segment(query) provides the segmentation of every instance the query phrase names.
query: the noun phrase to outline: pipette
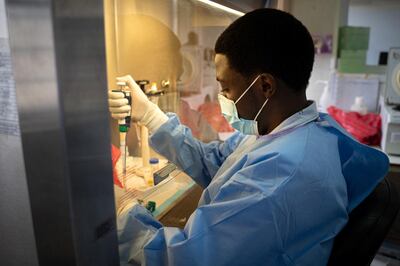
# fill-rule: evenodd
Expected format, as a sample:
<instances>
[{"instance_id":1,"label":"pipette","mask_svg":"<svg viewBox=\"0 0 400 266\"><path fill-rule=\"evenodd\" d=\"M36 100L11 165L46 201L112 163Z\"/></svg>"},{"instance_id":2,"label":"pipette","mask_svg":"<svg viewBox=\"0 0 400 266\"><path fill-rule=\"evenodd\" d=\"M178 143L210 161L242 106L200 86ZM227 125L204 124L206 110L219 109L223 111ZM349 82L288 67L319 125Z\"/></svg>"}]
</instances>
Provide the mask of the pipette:
<instances>
[{"instance_id":1,"label":"pipette","mask_svg":"<svg viewBox=\"0 0 400 266\"><path fill-rule=\"evenodd\" d=\"M121 154L123 162L123 183L125 190L126 188L126 168L127 148L126 143L127 137L127 133L130 127L131 119L131 110L129 110L128 115L124 118L118 120L118 123L120 135L120 146ZM123 82L117 82L119 89L113 91L123 93L125 98L128 100L128 105L131 106L132 102L131 93L127 87L127 86L126 82L121 81Z\"/></svg>"}]
</instances>

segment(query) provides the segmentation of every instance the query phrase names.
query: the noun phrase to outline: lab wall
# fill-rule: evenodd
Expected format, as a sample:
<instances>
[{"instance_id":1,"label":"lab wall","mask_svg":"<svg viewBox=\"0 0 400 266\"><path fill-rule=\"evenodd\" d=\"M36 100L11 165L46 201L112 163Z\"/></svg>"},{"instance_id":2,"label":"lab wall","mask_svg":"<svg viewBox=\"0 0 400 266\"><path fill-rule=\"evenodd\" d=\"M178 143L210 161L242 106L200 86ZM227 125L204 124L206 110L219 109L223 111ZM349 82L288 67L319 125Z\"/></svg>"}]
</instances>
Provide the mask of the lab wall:
<instances>
[{"instance_id":1,"label":"lab wall","mask_svg":"<svg viewBox=\"0 0 400 266\"><path fill-rule=\"evenodd\" d=\"M370 31L369 48L367 54L367 65L378 65L379 53L383 51L388 51L390 47L400 47L400 1L396 0L377 0L363 1L359 0L357 1L350 1L348 20L349 25L354 26L363 26L370 27Z\"/></svg>"},{"instance_id":2,"label":"lab wall","mask_svg":"<svg viewBox=\"0 0 400 266\"><path fill-rule=\"evenodd\" d=\"M316 53L314 65L307 90L307 98L316 101L317 103L323 91L324 85L319 81L328 81L331 73L335 70L336 51L338 32L339 26L346 24L347 18L348 0L294 0L290 2L288 11L301 21L308 29L313 36L314 37L331 38L332 42L331 52L325 53Z\"/></svg>"}]
</instances>

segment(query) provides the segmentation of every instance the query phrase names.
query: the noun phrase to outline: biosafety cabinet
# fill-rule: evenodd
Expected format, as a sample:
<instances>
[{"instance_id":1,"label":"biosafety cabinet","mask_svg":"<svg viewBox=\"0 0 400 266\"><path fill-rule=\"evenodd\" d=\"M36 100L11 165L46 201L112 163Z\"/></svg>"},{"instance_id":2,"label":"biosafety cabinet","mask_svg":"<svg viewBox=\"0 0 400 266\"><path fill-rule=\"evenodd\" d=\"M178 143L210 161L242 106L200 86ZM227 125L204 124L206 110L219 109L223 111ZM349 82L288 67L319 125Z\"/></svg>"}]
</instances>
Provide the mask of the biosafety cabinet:
<instances>
[{"instance_id":1,"label":"biosafety cabinet","mask_svg":"<svg viewBox=\"0 0 400 266\"><path fill-rule=\"evenodd\" d=\"M167 160L150 149L146 152L142 143L146 136L137 125L132 124L127 137L127 157L133 169L128 169L137 181L120 179L120 158L113 167L111 150L120 150L120 138L117 121L111 120L108 109L107 91L118 89L115 78L122 75L131 75L147 92L153 90L163 92L157 95L157 103L163 111L177 113L181 121L190 128L195 136L206 142L227 137L232 130L221 117L216 98L218 90L213 62L215 40L224 29L241 14L192 0L107 0L103 1L91 0L54 1L44 0L0 0L0 253L1 265L119 265L116 225L116 194L124 195L127 191L115 184L119 181L128 181L131 194L156 203L155 216L162 218L173 206L169 203L183 199L195 184L177 168L154 186L140 186L140 174L135 173L135 163L144 163L143 152L151 159L159 160L158 169L168 164Z\"/></svg>"},{"instance_id":2,"label":"biosafety cabinet","mask_svg":"<svg viewBox=\"0 0 400 266\"><path fill-rule=\"evenodd\" d=\"M175 112L182 123L190 128L194 136L205 142L223 138L234 131L221 115L217 98L219 87L215 77L214 56L214 44L220 33L243 13L232 11L228 12L197 1L186 0L176 1L142 1L130 0L118 1L106 0L104 6L106 55L108 88L112 90L120 90L116 83L116 76L131 75L152 101L157 103L163 112ZM125 189L143 200L145 205L150 201L156 204L155 216L163 215L170 206L163 204L168 198L187 193L194 184L189 177L179 176L177 171L171 172L170 179L165 180L168 174L156 174L149 187L148 168L153 169L149 162L157 161L155 169L175 169L167 160L148 147L148 133L145 127L131 123L128 133L120 134L117 120L111 120L111 141L115 148L119 147L121 156L115 168L118 179L116 183L121 184ZM117 187L115 191L117 197L123 196L124 192ZM127 149L120 145L121 141L127 144ZM162 190L163 197L155 195ZM160 188L154 190L153 183ZM126 174L121 170L126 168Z\"/></svg>"}]
</instances>

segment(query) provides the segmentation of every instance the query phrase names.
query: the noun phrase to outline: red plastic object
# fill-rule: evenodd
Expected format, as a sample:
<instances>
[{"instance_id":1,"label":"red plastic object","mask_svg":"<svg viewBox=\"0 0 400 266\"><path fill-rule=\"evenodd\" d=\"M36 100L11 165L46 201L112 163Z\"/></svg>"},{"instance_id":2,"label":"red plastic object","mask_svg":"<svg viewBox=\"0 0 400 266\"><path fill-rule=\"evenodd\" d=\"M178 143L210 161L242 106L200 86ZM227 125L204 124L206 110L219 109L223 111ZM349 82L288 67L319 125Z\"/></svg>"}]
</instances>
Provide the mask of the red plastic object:
<instances>
[{"instance_id":1,"label":"red plastic object","mask_svg":"<svg viewBox=\"0 0 400 266\"><path fill-rule=\"evenodd\" d=\"M113 145L111 144L112 159L113 173L113 178L114 184L122 188L123 188L123 186L118 178L117 172L116 169L116 164L121 155L121 153L119 149Z\"/></svg>"},{"instance_id":2,"label":"red plastic object","mask_svg":"<svg viewBox=\"0 0 400 266\"><path fill-rule=\"evenodd\" d=\"M360 113L351 111L347 112L333 106L330 106L327 110L330 115L348 132L360 142L369 145L380 145L381 137L381 118L379 114L369 113L362 115Z\"/></svg>"}]
</instances>

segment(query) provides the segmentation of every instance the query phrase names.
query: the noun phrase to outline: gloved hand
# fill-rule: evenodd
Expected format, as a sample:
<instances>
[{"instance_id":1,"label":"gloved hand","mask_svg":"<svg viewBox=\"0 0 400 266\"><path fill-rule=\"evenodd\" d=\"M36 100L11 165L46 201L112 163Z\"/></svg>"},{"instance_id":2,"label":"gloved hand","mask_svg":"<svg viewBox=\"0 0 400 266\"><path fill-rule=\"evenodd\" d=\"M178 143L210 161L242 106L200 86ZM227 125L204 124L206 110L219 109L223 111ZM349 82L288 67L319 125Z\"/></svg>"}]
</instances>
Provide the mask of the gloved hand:
<instances>
[{"instance_id":1,"label":"gloved hand","mask_svg":"<svg viewBox=\"0 0 400 266\"><path fill-rule=\"evenodd\" d=\"M129 74L125 76L116 78L118 82L125 82L129 87L131 91L132 103L132 107L128 106L128 100L124 98L123 93L119 92L115 92L109 91L109 109L113 118L117 119L121 119L127 116L130 109L131 108L131 115L132 121L140 123L144 125L148 128L150 132L154 132L163 124L168 120L168 117L160 110L158 106L150 101L144 93L139 86L133 79Z\"/></svg>"}]
</instances>

